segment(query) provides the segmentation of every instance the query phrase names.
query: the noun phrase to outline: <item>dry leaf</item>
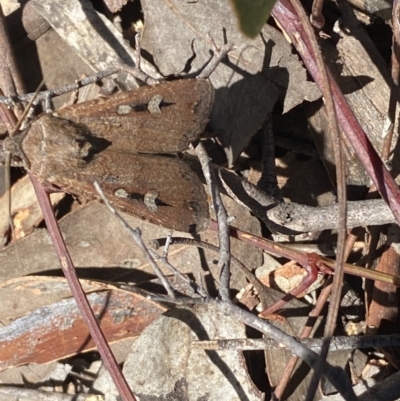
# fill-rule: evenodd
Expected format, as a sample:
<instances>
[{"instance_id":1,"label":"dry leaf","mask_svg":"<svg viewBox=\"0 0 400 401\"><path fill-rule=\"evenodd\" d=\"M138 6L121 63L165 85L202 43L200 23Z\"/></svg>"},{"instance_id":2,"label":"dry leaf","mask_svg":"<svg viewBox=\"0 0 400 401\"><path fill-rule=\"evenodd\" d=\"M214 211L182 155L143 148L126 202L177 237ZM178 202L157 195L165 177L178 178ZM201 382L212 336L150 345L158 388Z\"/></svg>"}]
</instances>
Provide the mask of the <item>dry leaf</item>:
<instances>
[{"instance_id":1,"label":"dry leaf","mask_svg":"<svg viewBox=\"0 0 400 401\"><path fill-rule=\"evenodd\" d=\"M15 319L5 327L0 328L0 370L14 366L29 363L45 363L70 356L83 351L93 349L94 345L85 322L84 322L73 298L69 298L30 311L22 317ZM121 290L113 286L90 282L91 292L97 284L97 292L90 293L87 297L95 314L100 321L100 326L108 341L115 342L126 338L138 336L144 328L166 309L140 294ZM21 302L26 310L27 303L19 300L24 297L34 305L37 297L41 303L45 297L47 291L67 291L68 286L65 279L59 278L37 277L28 277L2 284L0 295L3 289L15 307ZM3 317L3 323L7 320Z\"/></svg>"}]
</instances>

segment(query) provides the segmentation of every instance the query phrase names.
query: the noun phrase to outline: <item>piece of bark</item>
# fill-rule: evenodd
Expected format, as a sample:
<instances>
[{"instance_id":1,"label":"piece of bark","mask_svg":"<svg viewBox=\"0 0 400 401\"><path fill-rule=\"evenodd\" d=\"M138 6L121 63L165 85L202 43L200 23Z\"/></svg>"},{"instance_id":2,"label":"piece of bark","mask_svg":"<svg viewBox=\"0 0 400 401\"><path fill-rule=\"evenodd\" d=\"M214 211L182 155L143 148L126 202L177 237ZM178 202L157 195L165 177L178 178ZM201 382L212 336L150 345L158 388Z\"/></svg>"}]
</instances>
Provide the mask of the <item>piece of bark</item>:
<instances>
[{"instance_id":1,"label":"piece of bark","mask_svg":"<svg viewBox=\"0 0 400 401\"><path fill-rule=\"evenodd\" d=\"M305 269L295 262L294 261L290 261L265 275L256 275L264 285L281 291L286 294L294 290L308 274ZM303 298L307 294L321 287L325 281L325 277L319 274L317 280L309 287L297 296L297 298Z\"/></svg>"},{"instance_id":2,"label":"piece of bark","mask_svg":"<svg viewBox=\"0 0 400 401\"><path fill-rule=\"evenodd\" d=\"M31 42L36 40L51 28L49 23L34 9L33 2L30 0L25 0L20 2L19 8L11 13L7 15L6 19L9 32L12 32L11 38L13 43L14 49L23 47Z\"/></svg>"},{"instance_id":3,"label":"piece of bark","mask_svg":"<svg viewBox=\"0 0 400 401\"><path fill-rule=\"evenodd\" d=\"M33 0L35 8L50 24L53 28L68 45L72 47L87 64L95 71L105 70L109 68L125 66L133 68L136 65L134 51L126 44L121 34L107 19L96 12L90 2L81 0L75 0L61 3L54 0L39 1ZM118 81L124 88L130 89L138 86L135 80L126 74L119 74ZM154 77L158 75L154 68L145 60L141 60L141 69Z\"/></svg>"},{"instance_id":4,"label":"piece of bark","mask_svg":"<svg viewBox=\"0 0 400 401\"><path fill-rule=\"evenodd\" d=\"M0 347L1 353L0 370L26 363L46 363L58 359L62 359L80 352L89 350L94 348L88 329L72 297L34 310L22 317L15 319L7 326L0 328ZM87 297L95 314L98 318L103 332L110 343L130 337L138 336L147 325L164 312L165 308L150 300L146 296L141 294L122 290L110 285L98 284L98 290L89 294ZM15 292L14 296L41 297L45 287L45 277L31 277L24 291L23 282L18 287L14 281L10 283ZM64 285L64 291L69 287L64 279L60 279L52 284Z\"/></svg>"}]
</instances>

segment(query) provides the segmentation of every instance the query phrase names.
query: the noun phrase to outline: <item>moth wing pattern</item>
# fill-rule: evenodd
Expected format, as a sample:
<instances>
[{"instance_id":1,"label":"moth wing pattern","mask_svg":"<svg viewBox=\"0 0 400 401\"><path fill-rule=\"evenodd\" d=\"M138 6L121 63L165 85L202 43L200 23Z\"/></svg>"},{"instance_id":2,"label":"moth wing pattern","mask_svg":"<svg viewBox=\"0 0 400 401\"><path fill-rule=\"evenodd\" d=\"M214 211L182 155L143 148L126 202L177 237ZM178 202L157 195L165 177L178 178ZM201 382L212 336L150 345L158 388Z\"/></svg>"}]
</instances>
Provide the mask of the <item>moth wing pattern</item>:
<instances>
[{"instance_id":1,"label":"moth wing pattern","mask_svg":"<svg viewBox=\"0 0 400 401\"><path fill-rule=\"evenodd\" d=\"M188 164L177 158L154 155L129 154L124 156L124 163L114 165L112 169L104 168L115 161L115 153L108 149L99 154L91 161L90 171L86 172L85 168L72 175L68 181L69 192L73 191L74 186L79 182L80 190L92 195L94 180L98 181L108 200L119 209L134 215L144 220L176 230L187 232L198 232L206 229L209 222L209 214L207 198L204 188L198 177L190 168ZM145 203L148 194L154 199L153 207ZM168 172L160 182L159 170Z\"/></svg>"},{"instance_id":2,"label":"moth wing pattern","mask_svg":"<svg viewBox=\"0 0 400 401\"><path fill-rule=\"evenodd\" d=\"M151 155L122 152L115 148L106 140L92 136L85 127L50 115L42 115L31 127L22 144L22 151L28 155L32 172L42 182L72 194L95 198L99 197L94 189L94 181L98 181L108 199L121 210L147 221L184 232L198 232L208 228L209 214L207 198L204 188L198 177L184 161L172 156ZM146 198L153 198L153 205L146 204Z\"/></svg>"},{"instance_id":3,"label":"moth wing pattern","mask_svg":"<svg viewBox=\"0 0 400 401\"><path fill-rule=\"evenodd\" d=\"M158 84L160 85L142 87L138 89L120 93L67 107L57 111L57 116L82 125L94 135L105 139L111 142L114 149L124 151L143 153L169 153L180 152L187 149L190 142L196 140L206 127L214 99L214 88L208 80L202 79L185 79ZM159 113L152 112L149 105L158 97L160 98Z\"/></svg>"}]
</instances>

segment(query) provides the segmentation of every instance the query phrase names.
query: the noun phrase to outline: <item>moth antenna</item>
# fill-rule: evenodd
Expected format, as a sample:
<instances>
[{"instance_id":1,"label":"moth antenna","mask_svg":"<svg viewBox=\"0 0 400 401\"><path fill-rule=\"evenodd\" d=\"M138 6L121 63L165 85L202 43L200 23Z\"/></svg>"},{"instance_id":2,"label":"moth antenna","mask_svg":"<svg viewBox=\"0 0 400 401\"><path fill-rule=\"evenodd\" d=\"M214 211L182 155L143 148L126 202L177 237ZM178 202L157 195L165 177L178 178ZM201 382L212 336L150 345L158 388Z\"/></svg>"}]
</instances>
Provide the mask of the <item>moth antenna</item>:
<instances>
[{"instance_id":1,"label":"moth antenna","mask_svg":"<svg viewBox=\"0 0 400 401\"><path fill-rule=\"evenodd\" d=\"M36 99L37 96L40 91L40 90L44 84L44 78L38 86L35 92L24 111L13 130L10 134L10 137L14 136L15 134L19 129L24 121L24 120L30 111L32 105Z\"/></svg>"}]
</instances>

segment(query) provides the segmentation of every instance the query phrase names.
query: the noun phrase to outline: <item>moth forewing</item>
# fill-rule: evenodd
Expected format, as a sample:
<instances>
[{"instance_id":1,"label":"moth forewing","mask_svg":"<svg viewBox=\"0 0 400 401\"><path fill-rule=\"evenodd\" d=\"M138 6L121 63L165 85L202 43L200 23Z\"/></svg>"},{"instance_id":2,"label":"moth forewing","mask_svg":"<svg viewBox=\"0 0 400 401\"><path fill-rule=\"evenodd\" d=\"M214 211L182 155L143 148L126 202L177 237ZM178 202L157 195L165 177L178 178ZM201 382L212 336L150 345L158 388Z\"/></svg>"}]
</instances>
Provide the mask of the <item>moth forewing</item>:
<instances>
[{"instance_id":1,"label":"moth forewing","mask_svg":"<svg viewBox=\"0 0 400 401\"><path fill-rule=\"evenodd\" d=\"M86 126L93 136L100 137L112 142L114 149L125 151L141 153L172 153L184 151L188 148L190 142L195 141L205 129L212 108L214 97L214 88L208 80L202 79L187 79L164 83L154 86L142 87L138 90L119 93L106 98L101 98L61 109L56 114L61 118ZM155 98L160 99L159 106L160 112L153 112L150 105Z\"/></svg>"},{"instance_id":2,"label":"moth forewing","mask_svg":"<svg viewBox=\"0 0 400 401\"><path fill-rule=\"evenodd\" d=\"M31 124L29 131L22 141L21 148L29 161L30 170L42 182L66 192L87 197L99 198L92 183L98 181L108 199L116 206L126 212L148 221L181 231L194 232L202 231L207 227L209 219L207 196L199 179L186 163L175 157L155 155L137 154L138 150L161 153L180 150L183 145L198 137L206 125L214 94L207 81L188 80L189 84L171 83L138 89L146 95L127 96L131 99L129 105L137 110L129 117L120 120L117 114L109 111L118 108L117 98L126 107L126 96L115 95L108 98L83 103L69 108L69 114L59 110L56 115L43 115ZM160 114L143 109L157 95L157 88L161 88ZM190 102L189 88L194 91ZM88 112L88 116L84 117L83 112ZM72 109L75 119L70 115ZM183 96L178 96L180 89ZM96 105L101 109L96 112ZM80 112L74 111L75 106Z\"/></svg>"}]
</instances>

